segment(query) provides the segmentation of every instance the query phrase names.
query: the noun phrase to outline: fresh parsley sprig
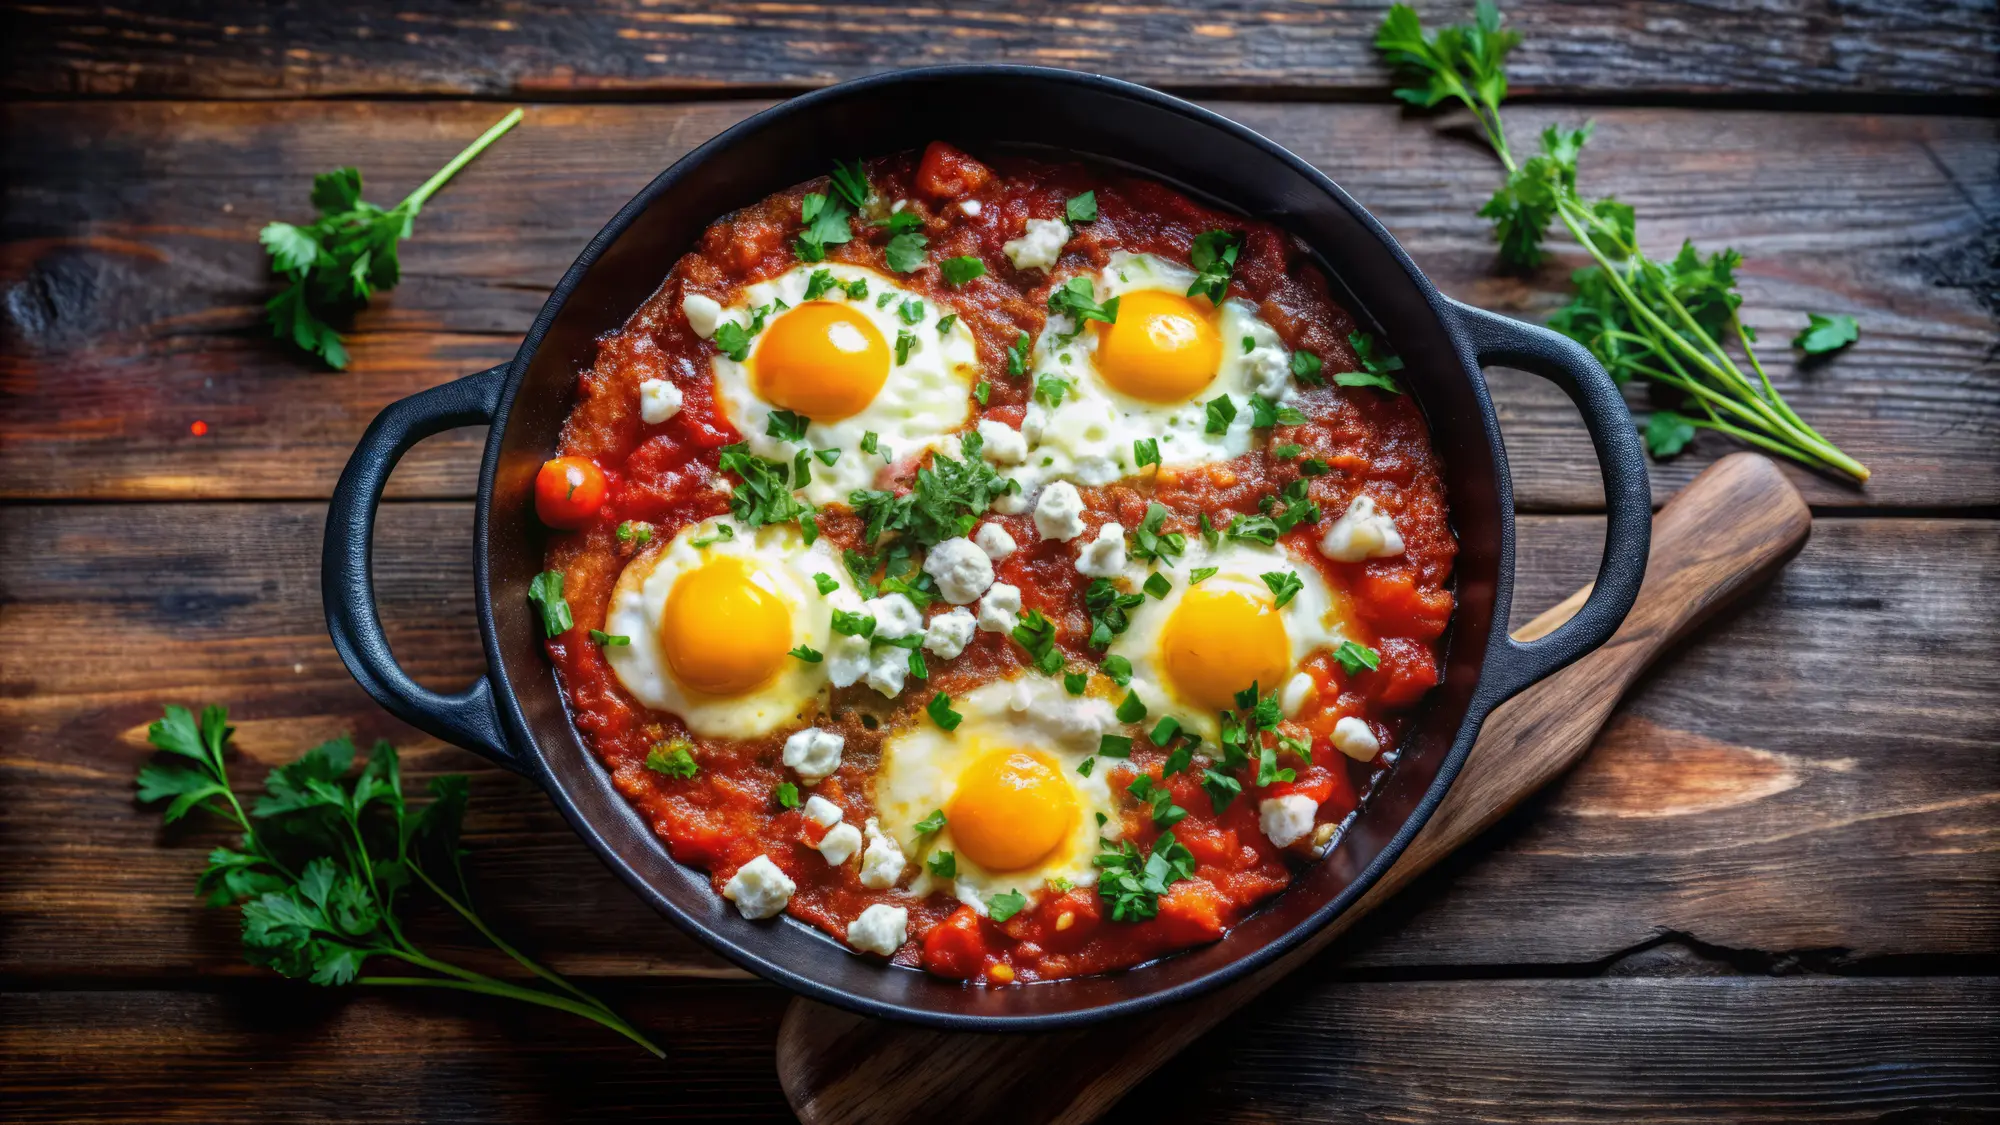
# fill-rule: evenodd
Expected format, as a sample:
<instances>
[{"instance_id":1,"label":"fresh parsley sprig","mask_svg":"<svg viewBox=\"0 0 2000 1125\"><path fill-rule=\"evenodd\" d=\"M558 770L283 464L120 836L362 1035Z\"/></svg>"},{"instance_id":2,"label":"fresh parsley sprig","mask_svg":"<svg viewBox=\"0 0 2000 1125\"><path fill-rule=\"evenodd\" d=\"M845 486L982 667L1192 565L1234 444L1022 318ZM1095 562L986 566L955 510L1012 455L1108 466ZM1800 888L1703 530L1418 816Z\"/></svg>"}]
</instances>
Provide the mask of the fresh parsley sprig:
<instances>
[{"instance_id":1,"label":"fresh parsley sprig","mask_svg":"<svg viewBox=\"0 0 2000 1125\"><path fill-rule=\"evenodd\" d=\"M1811 467L1867 481L1870 471L1804 422L1773 387L1738 311L1742 299L1733 272L1742 259L1730 248L1703 257L1687 242L1672 261L1655 261L1639 250L1634 209L1611 198L1588 200L1578 190L1578 159L1591 134L1591 125L1570 131L1552 125L1542 133L1540 151L1522 161L1511 152L1499 107L1507 92L1504 61L1521 36L1501 26L1501 14L1491 0L1478 0L1472 25L1452 25L1428 35L1411 7L1395 3L1378 31L1375 46L1401 71L1424 84L1395 91L1399 98L1425 108L1455 99L1472 111L1507 178L1479 213L1494 221L1503 262L1526 269L1540 265L1546 255L1541 243L1551 222L1559 223L1596 263L1573 274L1577 292L1549 323L1591 349L1616 379L1642 378L1679 396L1681 410L1659 412L1644 428L1650 451L1661 458L1679 451L1696 428L1712 429ZM1733 338L1754 379L1724 347Z\"/></svg>"},{"instance_id":2,"label":"fresh parsley sprig","mask_svg":"<svg viewBox=\"0 0 2000 1125\"><path fill-rule=\"evenodd\" d=\"M470 791L464 776L440 776L428 787L433 800L416 807L405 800L396 750L380 740L357 772L354 744L344 736L319 745L268 775L264 793L246 808L229 778L226 750L232 731L224 707L211 705L197 719L185 707L169 706L147 732L152 745L166 757L143 766L136 779L140 802L169 801L162 818L172 824L198 809L241 831L237 846L214 848L195 888L207 905L240 908L245 959L284 975L328 986L432 987L509 998L577 1015L608 1027L661 1058L661 1049L599 1001L502 940L471 907L461 863L461 827ZM420 883L499 949L550 987L529 987L504 981L431 957L405 935L402 911L413 883ZM386 959L428 971L428 976L362 975L365 964Z\"/></svg>"},{"instance_id":3,"label":"fresh parsley sprig","mask_svg":"<svg viewBox=\"0 0 2000 1125\"><path fill-rule=\"evenodd\" d=\"M318 356L335 369L345 369L349 358L340 332L332 322L349 317L377 291L394 288L401 278L397 243L411 235L413 221L426 201L468 163L523 119L523 111L515 108L397 205L386 210L361 199L362 173L350 165L315 177L310 199L320 218L307 226L273 221L260 230L259 240L270 257L273 271L287 279L286 287L266 303L267 319L276 336Z\"/></svg>"}]
</instances>

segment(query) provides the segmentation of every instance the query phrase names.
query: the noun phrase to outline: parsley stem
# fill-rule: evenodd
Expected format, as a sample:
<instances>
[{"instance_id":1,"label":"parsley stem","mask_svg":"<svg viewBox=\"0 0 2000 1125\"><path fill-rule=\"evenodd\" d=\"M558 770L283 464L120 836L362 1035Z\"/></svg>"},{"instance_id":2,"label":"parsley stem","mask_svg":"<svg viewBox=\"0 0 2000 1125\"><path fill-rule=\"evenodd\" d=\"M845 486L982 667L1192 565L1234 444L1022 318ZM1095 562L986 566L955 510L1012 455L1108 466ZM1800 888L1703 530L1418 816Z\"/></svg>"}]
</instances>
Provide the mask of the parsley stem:
<instances>
[{"instance_id":1,"label":"parsley stem","mask_svg":"<svg viewBox=\"0 0 2000 1125\"><path fill-rule=\"evenodd\" d=\"M482 977L463 980L445 980L417 977L382 977L364 976L356 979L356 984L392 987L430 987L470 992L517 1000L570 1013L593 1021L624 1036L658 1058L664 1058L664 1051L638 1031L612 1014L580 1003L570 998Z\"/></svg>"},{"instance_id":2,"label":"parsley stem","mask_svg":"<svg viewBox=\"0 0 2000 1125\"><path fill-rule=\"evenodd\" d=\"M429 197L442 187L459 171L523 119L524 111L517 107L493 125L397 206L396 210L414 215Z\"/></svg>"},{"instance_id":3,"label":"parsley stem","mask_svg":"<svg viewBox=\"0 0 2000 1125\"><path fill-rule=\"evenodd\" d=\"M541 978L601 1010L610 1011L603 1002L579 989L560 975L539 965L494 933L477 914L450 894L419 865L412 863L409 868L427 887L492 944L519 964Z\"/></svg>"}]
</instances>

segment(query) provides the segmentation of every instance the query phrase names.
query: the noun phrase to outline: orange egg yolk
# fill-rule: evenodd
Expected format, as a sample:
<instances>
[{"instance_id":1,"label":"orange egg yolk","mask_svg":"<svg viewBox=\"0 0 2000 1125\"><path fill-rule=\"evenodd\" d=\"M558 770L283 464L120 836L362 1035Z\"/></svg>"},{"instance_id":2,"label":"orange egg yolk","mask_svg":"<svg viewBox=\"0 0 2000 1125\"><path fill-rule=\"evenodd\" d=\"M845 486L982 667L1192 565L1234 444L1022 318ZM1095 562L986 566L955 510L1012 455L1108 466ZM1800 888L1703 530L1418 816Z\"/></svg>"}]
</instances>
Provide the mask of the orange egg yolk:
<instances>
[{"instance_id":1,"label":"orange egg yolk","mask_svg":"<svg viewBox=\"0 0 2000 1125\"><path fill-rule=\"evenodd\" d=\"M1256 684L1262 692L1274 692L1290 670L1290 646L1283 619L1268 598L1233 589L1189 589L1164 626L1160 643L1166 676L1178 697L1215 711L1233 707L1235 693Z\"/></svg>"},{"instance_id":2,"label":"orange egg yolk","mask_svg":"<svg viewBox=\"0 0 2000 1125\"><path fill-rule=\"evenodd\" d=\"M1097 325L1101 334L1095 363L1106 382L1124 394L1150 402L1165 403L1190 399L1212 382L1220 365L1222 346L1209 305L1172 292L1139 289L1121 295L1115 323Z\"/></svg>"},{"instance_id":3,"label":"orange egg yolk","mask_svg":"<svg viewBox=\"0 0 2000 1125\"><path fill-rule=\"evenodd\" d=\"M947 817L957 850L987 870L997 872L1021 870L1035 864L1056 849L1069 834L1077 816L1076 796L1055 762L1032 750L993 751L975 761L962 772Z\"/></svg>"},{"instance_id":4,"label":"orange egg yolk","mask_svg":"<svg viewBox=\"0 0 2000 1125\"><path fill-rule=\"evenodd\" d=\"M783 599L769 588L768 579L740 559L719 557L679 577L667 597L659 627L660 638L673 675L685 686L708 695L735 696L766 683L780 670L792 645L791 615Z\"/></svg>"},{"instance_id":5,"label":"orange egg yolk","mask_svg":"<svg viewBox=\"0 0 2000 1125\"><path fill-rule=\"evenodd\" d=\"M759 396L767 402L823 423L848 418L870 405L884 384L890 369L890 351L880 331L867 318L845 304L812 300L780 314L765 330L750 361L752 381Z\"/></svg>"}]
</instances>

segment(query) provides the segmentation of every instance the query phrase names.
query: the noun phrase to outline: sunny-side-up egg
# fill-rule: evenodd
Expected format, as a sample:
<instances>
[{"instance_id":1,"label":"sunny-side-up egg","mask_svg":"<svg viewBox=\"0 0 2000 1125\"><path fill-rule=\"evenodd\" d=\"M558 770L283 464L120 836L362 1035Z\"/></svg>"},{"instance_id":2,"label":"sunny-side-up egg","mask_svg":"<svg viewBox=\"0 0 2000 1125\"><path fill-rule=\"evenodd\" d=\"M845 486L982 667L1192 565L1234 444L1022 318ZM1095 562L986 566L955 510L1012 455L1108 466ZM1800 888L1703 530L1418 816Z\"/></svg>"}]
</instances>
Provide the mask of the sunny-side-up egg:
<instances>
[{"instance_id":1,"label":"sunny-side-up egg","mask_svg":"<svg viewBox=\"0 0 2000 1125\"><path fill-rule=\"evenodd\" d=\"M692 524L661 547L633 559L619 577L610 600L603 633L629 638L628 644L606 644L602 651L622 685L645 707L679 716L698 737L752 739L794 722L814 709L829 679L823 662L807 662L790 654L800 644L823 652L830 646L832 606L816 587L815 574L829 575L839 587L851 589L846 572L824 539L808 547L795 524L773 524L751 531L726 518Z\"/></svg>"},{"instance_id":2,"label":"sunny-side-up egg","mask_svg":"<svg viewBox=\"0 0 2000 1125\"><path fill-rule=\"evenodd\" d=\"M1102 735L1119 728L1111 700L1069 696L1056 680L1034 676L985 684L952 703L963 719L949 732L924 719L885 740L872 795L883 830L894 837L920 873L911 888L921 896L943 889L985 914L992 896L1018 891L1030 904L1046 894L1051 880L1090 886L1098 876L1092 861L1100 834L1113 839L1121 833L1104 767L1081 773L1078 768L1097 751ZM932 863L949 851L956 871L948 877L933 874ZM918 825L938 810L945 813L944 827L927 834Z\"/></svg>"},{"instance_id":3,"label":"sunny-side-up egg","mask_svg":"<svg viewBox=\"0 0 2000 1125\"><path fill-rule=\"evenodd\" d=\"M1132 661L1132 688L1156 715L1171 715L1212 744L1219 729L1219 711L1236 708L1235 694L1256 684L1261 694L1284 694L1305 658L1359 635L1350 626L1352 607L1344 592L1329 585L1313 563L1295 558L1281 547L1224 539L1212 550L1195 541L1176 565L1158 568L1172 586L1164 598L1150 597L1130 612L1129 626L1108 649ZM1297 589L1281 608L1267 575L1286 588L1285 574L1297 576ZM1211 568L1215 571L1195 582L1195 572Z\"/></svg>"},{"instance_id":4,"label":"sunny-side-up egg","mask_svg":"<svg viewBox=\"0 0 2000 1125\"><path fill-rule=\"evenodd\" d=\"M808 419L803 445L813 450L840 450L834 463L811 462L812 481L801 492L814 505L845 500L853 489L872 487L885 462L954 443L970 416L979 360L973 335L953 310L898 287L890 277L862 268L837 264L801 265L778 277L746 287L737 302L719 313L720 322L754 330L741 361L720 353L714 361L716 396L722 411L760 457L790 463L801 444L771 433L772 413L784 410ZM860 450L865 434L876 434L880 457ZM689 298L689 318L698 330L696 298Z\"/></svg>"},{"instance_id":5,"label":"sunny-side-up egg","mask_svg":"<svg viewBox=\"0 0 2000 1125\"><path fill-rule=\"evenodd\" d=\"M1196 275L1186 267L1155 256L1116 251L1103 271L1077 275L1090 281L1099 304L1118 301L1113 323L1088 320L1080 327L1066 314L1052 314L1035 348L1033 370L1040 395L1031 405L1022 427L1031 447L1026 463L1015 473L1029 494L1045 480L1068 479L1089 485L1105 485L1134 471L1133 441L1156 437L1161 464L1172 465L1233 458L1253 447L1251 394L1281 399L1288 393L1288 356L1275 329L1259 318L1250 303L1231 298L1216 307L1204 296L1187 295ZM1209 433L1209 403L1226 394L1235 413L1217 433ZM1058 383L1062 394L1054 407L1047 402Z\"/></svg>"}]
</instances>

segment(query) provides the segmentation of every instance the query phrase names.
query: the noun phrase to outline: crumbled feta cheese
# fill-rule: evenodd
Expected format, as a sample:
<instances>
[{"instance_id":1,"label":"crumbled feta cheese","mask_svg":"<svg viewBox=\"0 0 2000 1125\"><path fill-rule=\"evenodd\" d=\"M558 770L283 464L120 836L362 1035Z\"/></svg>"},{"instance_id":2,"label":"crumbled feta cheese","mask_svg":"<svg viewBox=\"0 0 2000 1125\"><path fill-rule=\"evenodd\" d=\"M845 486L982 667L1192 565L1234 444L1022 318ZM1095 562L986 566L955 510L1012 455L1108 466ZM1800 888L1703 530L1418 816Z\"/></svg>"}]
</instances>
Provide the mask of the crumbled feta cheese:
<instances>
[{"instance_id":1,"label":"crumbled feta cheese","mask_svg":"<svg viewBox=\"0 0 2000 1125\"><path fill-rule=\"evenodd\" d=\"M1053 742L1084 752L1093 751L1100 745L1101 736L1119 728L1113 705L1109 701L1095 698L1072 698L1047 688L1047 681L1017 681L1017 691L1009 701L1009 707L1020 716L1024 724L1036 728Z\"/></svg>"},{"instance_id":2,"label":"crumbled feta cheese","mask_svg":"<svg viewBox=\"0 0 2000 1125\"><path fill-rule=\"evenodd\" d=\"M814 785L839 769L844 743L844 736L814 727L809 727L792 734L785 742L782 763L796 772L802 782L809 786Z\"/></svg>"},{"instance_id":3,"label":"crumbled feta cheese","mask_svg":"<svg viewBox=\"0 0 2000 1125\"><path fill-rule=\"evenodd\" d=\"M830 827L841 822L844 814L838 806L818 795L813 795L807 799L802 810L806 819L823 827Z\"/></svg>"},{"instance_id":4,"label":"crumbled feta cheese","mask_svg":"<svg viewBox=\"0 0 2000 1125\"><path fill-rule=\"evenodd\" d=\"M1075 486L1067 481L1057 481L1045 488L1036 505L1033 518L1038 532L1043 538L1066 541L1080 535L1085 527L1082 517L1083 508L1080 496Z\"/></svg>"},{"instance_id":5,"label":"crumbled feta cheese","mask_svg":"<svg viewBox=\"0 0 2000 1125\"><path fill-rule=\"evenodd\" d=\"M851 824L841 823L830 828L819 844L818 849L827 863L833 866L843 865L861 848L863 839L861 832Z\"/></svg>"},{"instance_id":6,"label":"crumbled feta cheese","mask_svg":"<svg viewBox=\"0 0 2000 1125\"><path fill-rule=\"evenodd\" d=\"M1403 553L1405 545L1392 519L1378 510L1370 497L1363 494L1355 497L1346 511L1327 532L1320 543L1320 551L1331 559L1344 562L1357 562L1370 558L1394 557Z\"/></svg>"},{"instance_id":7,"label":"crumbled feta cheese","mask_svg":"<svg viewBox=\"0 0 2000 1125\"><path fill-rule=\"evenodd\" d=\"M967 605L978 599L994 581L992 558L970 539L959 537L942 541L930 550L923 565L923 570L935 580L940 594L947 603L954 605Z\"/></svg>"},{"instance_id":8,"label":"crumbled feta cheese","mask_svg":"<svg viewBox=\"0 0 2000 1125\"><path fill-rule=\"evenodd\" d=\"M1127 562L1124 530L1120 524L1114 522L1102 525L1096 538L1080 551L1075 568L1084 576L1098 578L1111 578L1123 572Z\"/></svg>"},{"instance_id":9,"label":"crumbled feta cheese","mask_svg":"<svg viewBox=\"0 0 2000 1125\"><path fill-rule=\"evenodd\" d=\"M1029 510L1030 496L1024 492L1012 492L992 498L991 507L994 512L1004 515L1016 515Z\"/></svg>"},{"instance_id":10,"label":"crumbled feta cheese","mask_svg":"<svg viewBox=\"0 0 2000 1125\"><path fill-rule=\"evenodd\" d=\"M847 939L850 945L858 950L891 956L906 942L908 913L906 908L876 903L867 907L847 928Z\"/></svg>"},{"instance_id":11,"label":"crumbled feta cheese","mask_svg":"<svg viewBox=\"0 0 2000 1125\"><path fill-rule=\"evenodd\" d=\"M681 390L674 384L662 379L646 379L641 382L639 389L642 422L649 425L661 424L674 416L682 409L683 397Z\"/></svg>"},{"instance_id":12,"label":"crumbled feta cheese","mask_svg":"<svg viewBox=\"0 0 2000 1125\"><path fill-rule=\"evenodd\" d=\"M1270 346L1258 346L1242 358L1245 388L1248 392L1272 399L1282 399L1289 392L1290 360L1282 348Z\"/></svg>"},{"instance_id":13,"label":"crumbled feta cheese","mask_svg":"<svg viewBox=\"0 0 2000 1125\"><path fill-rule=\"evenodd\" d=\"M831 684L838 688L848 687L865 677L873 661L871 646L866 638L835 636L830 639L824 657L824 664Z\"/></svg>"},{"instance_id":14,"label":"crumbled feta cheese","mask_svg":"<svg viewBox=\"0 0 2000 1125\"><path fill-rule=\"evenodd\" d=\"M707 296L697 293L687 293L683 300L683 311L690 326L700 338L707 339L713 335L720 323L723 310L719 303Z\"/></svg>"},{"instance_id":15,"label":"crumbled feta cheese","mask_svg":"<svg viewBox=\"0 0 2000 1125\"><path fill-rule=\"evenodd\" d=\"M988 523L981 526L972 539L988 556L992 562L997 563L1012 555L1018 549L1018 544L1005 527L997 523Z\"/></svg>"},{"instance_id":16,"label":"crumbled feta cheese","mask_svg":"<svg viewBox=\"0 0 2000 1125\"><path fill-rule=\"evenodd\" d=\"M924 631L924 620L921 613L906 595L893 593L871 599L864 603L863 611L875 620L874 637L883 640L894 640L916 635Z\"/></svg>"},{"instance_id":17,"label":"crumbled feta cheese","mask_svg":"<svg viewBox=\"0 0 2000 1125\"><path fill-rule=\"evenodd\" d=\"M1316 687L1312 677L1308 674L1301 672L1293 676L1284 686L1280 700L1281 709L1286 717L1295 717L1315 693Z\"/></svg>"},{"instance_id":18,"label":"crumbled feta cheese","mask_svg":"<svg viewBox=\"0 0 2000 1125\"><path fill-rule=\"evenodd\" d=\"M979 604L977 624L981 631L1005 634L1010 633L1019 623L1018 617L1021 607L1021 592L1017 586L995 581Z\"/></svg>"},{"instance_id":19,"label":"crumbled feta cheese","mask_svg":"<svg viewBox=\"0 0 2000 1125\"><path fill-rule=\"evenodd\" d=\"M959 202L958 206L965 215L972 217L978 217L982 210L982 203L974 198Z\"/></svg>"},{"instance_id":20,"label":"crumbled feta cheese","mask_svg":"<svg viewBox=\"0 0 2000 1125\"><path fill-rule=\"evenodd\" d=\"M950 660L960 655L976 631L976 620L972 612L962 607L958 607L930 619L926 630L924 648L942 659Z\"/></svg>"},{"instance_id":21,"label":"crumbled feta cheese","mask_svg":"<svg viewBox=\"0 0 2000 1125\"><path fill-rule=\"evenodd\" d=\"M982 440L982 457L996 465L1013 465L1023 463L1028 457L1028 441L1022 432L1004 423L989 419L983 419L977 424L976 431Z\"/></svg>"},{"instance_id":22,"label":"crumbled feta cheese","mask_svg":"<svg viewBox=\"0 0 2000 1125\"><path fill-rule=\"evenodd\" d=\"M879 824L875 818L868 818L864 831L868 842L862 858L861 881L866 888L881 890L895 886L902 876L906 863L904 854L895 840L880 831Z\"/></svg>"},{"instance_id":23,"label":"crumbled feta cheese","mask_svg":"<svg viewBox=\"0 0 2000 1125\"><path fill-rule=\"evenodd\" d=\"M892 699L903 690L909 671L909 654L907 650L893 646L882 646L874 651L866 676L866 684L884 696Z\"/></svg>"},{"instance_id":24,"label":"crumbled feta cheese","mask_svg":"<svg viewBox=\"0 0 2000 1125\"><path fill-rule=\"evenodd\" d=\"M797 885L766 855L760 854L737 870L721 890L724 897L735 903L742 916L749 919L766 919L783 912Z\"/></svg>"},{"instance_id":25,"label":"crumbled feta cheese","mask_svg":"<svg viewBox=\"0 0 2000 1125\"><path fill-rule=\"evenodd\" d=\"M1070 235L1070 229L1062 220L1048 219L1029 219L1023 237L1005 242L1002 250L1017 270L1040 269L1046 272L1056 263Z\"/></svg>"},{"instance_id":26,"label":"crumbled feta cheese","mask_svg":"<svg viewBox=\"0 0 2000 1125\"><path fill-rule=\"evenodd\" d=\"M1285 847L1307 836L1313 828L1318 804L1310 797L1298 793L1282 797L1266 799L1259 804L1259 826L1264 833L1277 847Z\"/></svg>"},{"instance_id":27,"label":"crumbled feta cheese","mask_svg":"<svg viewBox=\"0 0 2000 1125\"><path fill-rule=\"evenodd\" d=\"M1344 754L1358 761L1371 761L1380 750L1380 744L1371 727L1361 718L1346 715L1337 722L1331 736L1332 744Z\"/></svg>"}]
</instances>

